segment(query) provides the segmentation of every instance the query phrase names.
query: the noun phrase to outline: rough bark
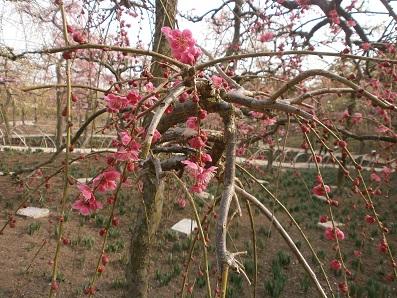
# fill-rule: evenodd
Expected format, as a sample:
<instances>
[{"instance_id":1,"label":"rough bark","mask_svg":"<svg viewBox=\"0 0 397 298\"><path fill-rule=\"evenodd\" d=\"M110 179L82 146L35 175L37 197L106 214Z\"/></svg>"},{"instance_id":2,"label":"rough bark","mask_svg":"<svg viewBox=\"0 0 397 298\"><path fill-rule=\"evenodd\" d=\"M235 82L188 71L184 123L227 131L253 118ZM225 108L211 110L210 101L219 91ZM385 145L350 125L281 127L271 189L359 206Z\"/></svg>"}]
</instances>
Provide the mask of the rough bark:
<instances>
[{"instance_id":1,"label":"rough bark","mask_svg":"<svg viewBox=\"0 0 397 298\"><path fill-rule=\"evenodd\" d=\"M6 145L9 143L10 137L10 129L8 116L7 114L9 106L12 100L12 96L11 93L8 88L5 88L6 92L6 99L4 103L2 102L0 102L0 113L1 111L0 125L3 121L5 129L4 135L5 133L4 140L4 145Z\"/></svg>"},{"instance_id":2,"label":"rough bark","mask_svg":"<svg viewBox=\"0 0 397 298\"><path fill-rule=\"evenodd\" d=\"M156 24L154 36L153 49L154 52L157 52L167 56L171 56L171 51L168 43L165 37L161 32L161 28L166 26L175 29L175 22L177 6L178 0L170 0L168 1L156 0ZM157 58L153 58L151 67L150 71L154 77L162 77L163 72L164 70L158 62L162 62Z\"/></svg>"},{"instance_id":3,"label":"rough bark","mask_svg":"<svg viewBox=\"0 0 397 298\"><path fill-rule=\"evenodd\" d=\"M143 201L138 212L137 221L131 242L130 255L129 263L126 268L126 275L128 286L128 293L133 295L134 298L149 297L153 297L156 295L150 295L149 290L150 255L153 248L153 242L155 239L155 235L159 225L162 213L164 184L162 180L156 182L156 174L151 170L144 176L142 178L144 193L143 191Z\"/></svg>"}]
</instances>

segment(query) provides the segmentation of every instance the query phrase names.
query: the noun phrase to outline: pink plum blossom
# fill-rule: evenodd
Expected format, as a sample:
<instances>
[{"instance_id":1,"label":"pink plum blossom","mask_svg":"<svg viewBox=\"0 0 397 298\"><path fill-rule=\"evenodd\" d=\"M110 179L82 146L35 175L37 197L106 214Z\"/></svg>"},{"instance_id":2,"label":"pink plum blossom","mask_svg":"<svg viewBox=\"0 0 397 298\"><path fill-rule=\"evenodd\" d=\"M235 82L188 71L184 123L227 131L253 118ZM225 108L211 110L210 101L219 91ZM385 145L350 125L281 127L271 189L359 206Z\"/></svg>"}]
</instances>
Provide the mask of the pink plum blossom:
<instances>
[{"instance_id":1,"label":"pink plum blossom","mask_svg":"<svg viewBox=\"0 0 397 298\"><path fill-rule=\"evenodd\" d=\"M335 235L334 229L332 227L328 227L325 232L324 235L326 239L332 240L336 240ZM345 238L344 234L340 229L336 228L335 229L336 233L336 237L341 240L343 240Z\"/></svg>"},{"instance_id":2,"label":"pink plum blossom","mask_svg":"<svg viewBox=\"0 0 397 298\"><path fill-rule=\"evenodd\" d=\"M261 34L260 39L260 40L262 43L271 41L272 40L274 36L272 32L267 32L263 34Z\"/></svg>"},{"instance_id":3,"label":"pink plum blossom","mask_svg":"<svg viewBox=\"0 0 397 298\"><path fill-rule=\"evenodd\" d=\"M206 190L207 185L211 179L215 174L215 170L218 168L214 166L212 166L206 169L200 166L196 163L188 160L185 160L181 162L186 165L186 167L189 172L189 176L193 178L195 182L191 187L191 191L197 193L201 193L205 188Z\"/></svg>"},{"instance_id":4,"label":"pink plum blossom","mask_svg":"<svg viewBox=\"0 0 397 298\"><path fill-rule=\"evenodd\" d=\"M94 198L93 192L87 185L81 184L77 186L82 192L83 197L87 199L91 199Z\"/></svg>"},{"instance_id":5,"label":"pink plum blossom","mask_svg":"<svg viewBox=\"0 0 397 298\"><path fill-rule=\"evenodd\" d=\"M360 252L356 250L354 250L354 255L358 258L362 257L361 256L361 252Z\"/></svg>"},{"instance_id":6,"label":"pink plum blossom","mask_svg":"<svg viewBox=\"0 0 397 298\"><path fill-rule=\"evenodd\" d=\"M138 154L136 151L128 150L122 150L115 152L113 156L116 160L121 161L136 161L139 159Z\"/></svg>"},{"instance_id":7,"label":"pink plum blossom","mask_svg":"<svg viewBox=\"0 0 397 298\"><path fill-rule=\"evenodd\" d=\"M115 181L120 179L120 173L113 169L114 168L110 168L96 178L93 181L93 186L98 188L98 192L103 193L109 190L114 190L118 187Z\"/></svg>"},{"instance_id":8,"label":"pink plum blossom","mask_svg":"<svg viewBox=\"0 0 397 298\"><path fill-rule=\"evenodd\" d=\"M189 142L190 147L197 149L201 148L202 150L205 146L205 144L208 139L205 133L206 132L201 131L199 135L190 139L188 142Z\"/></svg>"},{"instance_id":9,"label":"pink plum blossom","mask_svg":"<svg viewBox=\"0 0 397 298\"><path fill-rule=\"evenodd\" d=\"M217 89L219 89L222 85L223 79L220 77L213 75L211 78L211 80L213 84L213 86Z\"/></svg>"},{"instance_id":10,"label":"pink plum blossom","mask_svg":"<svg viewBox=\"0 0 397 298\"><path fill-rule=\"evenodd\" d=\"M366 51L370 49L371 45L370 43L362 43L360 47L364 50Z\"/></svg>"},{"instance_id":11,"label":"pink plum blossom","mask_svg":"<svg viewBox=\"0 0 397 298\"><path fill-rule=\"evenodd\" d=\"M316 186L313 189L313 193L318 196L325 196L325 194L330 192L330 187L328 185L324 185L324 188L322 184L320 184Z\"/></svg>"},{"instance_id":12,"label":"pink plum blossom","mask_svg":"<svg viewBox=\"0 0 397 298\"><path fill-rule=\"evenodd\" d=\"M160 132L156 129L153 136L152 141L154 143L158 141L156 140L159 140L161 136Z\"/></svg>"},{"instance_id":13,"label":"pink plum blossom","mask_svg":"<svg viewBox=\"0 0 397 298\"><path fill-rule=\"evenodd\" d=\"M335 270L340 270L342 267L342 265L340 261L336 259L332 260L330 263L330 267Z\"/></svg>"},{"instance_id":14,"label":"pink plum blossom","mask_svg":"<svg viewBox=\"0 0 397 298\"><path fill-rule=\"evenodd\" d=\"M376 222L376 220L373 216L367 215L365 217L365 221L370 224L372 224Z\"/></svg>"},{"instance_id":15,"label":"pink plum blossom","mask_svg":"<svg viewBox=\"0 0 397 298\"><path fill-rule=\"evenodd\" d=\"M357 25L355 21L351 20L347 21L347 23L349 27L353 27Z\"/></svg>"},{"instance_id":16,"label":"pink plum blossom","mask_svg":"<svg viewBox=\"0 0 397 298\"><path fill-rule=\"evenodd\" d=\"M190 117L186 122L186 126L189 128L193 129L197 131L198 130L197 117Z\"/></svg>"},{"instance_id":17,"label":"pink plum blossom","mask_svg":"<svg viewBox=\"0 0 397 298\"><path fill-rule=\"evenodd\" d=\"M107 112L112 113L117 113L122 109L124 109L128 107L129 105L129 100L125 97L120 96L112 94L108 94L110 95L105 96L104 100L107 102Z\"/></svg>"},{"instance_id":18,"label":"pink plum blossom","mask_svg":"<svg viewBox=\"0 0 397 298\"><path fill-rule=\"evenodd\" d=\"M360 113L354 113L354 114L350 120L351 123L361 123L362 121L362 114Z\"/></svg>"},{"instance_id":19,"label":"pink plum blossom","mask_svg":"<svg viewBox=\"0 0 397 298\"><path fill-rule=\"evenodd\" d=\"M138 105L137 104L142 98L137 92L133 91L129 91L126 98L128 99L130 105L134 106Z\"/></svg>"},{"instance_id":20,"label":"pink plum blossom","mask_svg":"<svg viewBox=\"0 0 397 298\"><path fill-rule=\"evenodd\" d=\"M186 204L186 201L182 199L179 199L178 201L179 205L181 208L185 208Z\"/></svg>"},{"instance_id":21,"label":"pink plum blossom","mask_svg":"<svg viewBox=\"0 0 397 298\"><path fill-rule=\"evenodd\" d=\"M387 253L388 251L388 245L385 240L382 240L380 244L379 243L378 247L381 252L383 252Z\"/></svg>"},{"instance_id":22,"label":"pink plum blossom","mask_svg":"<svg viewBox=\"0 0 397 298\"><path fill-rule=\"evenodd\" d=\"M121 143L125 146L127 146L130 142L132 138L131 137L127 131L123 131L119 133L121 139Z\"/></svg>"},{"instance_id":23,"label":"pink plum blossom","mask_svg":"<svg viewBox=\"0 0 397 298\"><path fill-rule=\"evenodd\" d=\"M172 51L173 58L174 58L183 63L191 65L194 65L197 59L201 54L201 49L195 46L195 40L192 36L192 32L190 30L186 29L182 31L178 29L173 30L168 27L163 27L161 30L168 40Z\"/></svg>"},{"instance_id":24,"label":"pink plum blossom","mask_svg":"<svg viewBox=\"0 0 397 298\"><path fill-rule=\"evenodd\" d=\"M381 178L375 173L372 173L370 176L370 180L373 181L377 182L381 182Z\"/></svg>"},{"instance_id":25,"label":"pink plum blossom","mask_svg":"<svg viewBox=\"0 0 397 298\"><path fill-rule=\"evenodd\" d=\"M95 212L98 209L102 209L104 205L100 202L95 200L95 198L93 194L93 191L86 185L80 184L82 185L78 185L78 187L82 192L82 196L84 197L79 199L72 205L72 209L80 210L78 211L83 215L89 215L91 210Z\"/></svg>"},{"instance_id":26,"label":"pink plum blossom","mask_svg":"<svg viewBox=\"0 0 397 298\"><path fill-rule=\"evenodd\" d=\"M378 132L383 133L388 131L389 129L389 128L383 125L381 126L379 126L375 127L375 131Z\"/></svg>"}]
</instances>

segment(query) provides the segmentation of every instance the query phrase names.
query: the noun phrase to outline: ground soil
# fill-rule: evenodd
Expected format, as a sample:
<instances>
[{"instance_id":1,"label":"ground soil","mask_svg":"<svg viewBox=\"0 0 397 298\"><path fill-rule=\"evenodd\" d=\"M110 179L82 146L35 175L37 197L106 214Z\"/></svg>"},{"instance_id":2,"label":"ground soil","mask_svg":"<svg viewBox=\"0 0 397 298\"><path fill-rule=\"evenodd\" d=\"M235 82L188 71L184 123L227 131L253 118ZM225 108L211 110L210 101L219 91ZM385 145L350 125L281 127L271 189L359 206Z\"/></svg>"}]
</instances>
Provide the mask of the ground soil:
<instances>
[{"instance_id":1,"label":"ground soil","mask_svg":"<svg viewBox=\"0 0 397 298\"><path fill-rule=\"evenodd\" d=\"M6 224L0 239L0 297L47 297L50 290L57 235L57 224L61 213L59 203L62 196L62 177L51 178L49 188L43 187L34 193L35 186L43 182L43 178L29 172L21 175L22 181L8 175L0 177L0 229ZM345 224L343 228L346 238L340 243L347 268L353 273L348 279L350 284L363 290L363 297L380 297L383 289L386 297L397 297L396 283L386 281L386 276L393 271L388 255L379 251L380 234L375 225L366 224L363 217L369 212L356 196L346 190L342 196L332 195L341 205L334 209L335 218ZM201 244L197 246L191 259L189 255L191 240L169 232L171 226L183 218L192 218L192 211L188 204L184 209L180 207L177 200L182 195L170 180L165 196L164 215L153 252L150 279L151 290L150 297L174 297L183 285L183 272L188 271L187 289L194 285L192 297L205 297L205 285L198 272L204 269ZM71 240L70 244L61 244L58 272L59 287L56 297L80 297L91 280L102 251L103 237L98 234L106 222L110 207L103 196L104 209L89 217L84 217L68 208L64 217L65 225L64 236ZM336 257L332 241L323 238L324 231L317 227L318 218L327 212L328 206L312 198L310 192L300 195L299 191L305 187L294 170L277 178L276 174L261 173L262 178L270 180L269 185L297 220L313 248L318 254L333 289L338 297L338 284L344 281L344 274L329 269L329 262ZM257 239L258 259L258 278L257 297L271 297L265 285L274 279L272 263L280 252L291 255L289 263L283 263L278 273L288 276L281 297L320 297L312 285L305 291L305 274L301 266L268 220L256 211L252 211ZM113 227L105 251L110 261L95 282L95 297L134 297L133 293L125 294L124 268L128 260L128 250L137 210L141 202L139 192L133 192L134 187L123 193L116 208L116 215L122 223L117 227ZM248 256L241 257L250 280L254 280L252 270L253 248L251 223L245 203L241 202L243 217L235 216L229 227L228 248L232 251L248 251ZM250 181L242 179L250 192L255 193L273 212L288 232L318 276L321 284L326 288L327 284L297 228L280 208L276 206L265 192L256 186L249 186ZM388 240L393 253L397 246L397 227L396 192L389 191L397 185L395 175L390 186L382 185L383 195L377 198L377 210L380 215L386 214L384 222L389 229ZM0 172L16 171L27 165L34 165L48 158L48 154L37 152L22 152L0 152ZM51 210L50 217L38 219L16 217L15 227L11 228L7 222L10 215L25 201L30 206L45 207ZM215 214L210 212L204 226L208 227L209 241L209 268L213 295L217 284L215 253ZM103 157L98 155L100 163L95 163L95 157L82 160L70 169L74 178L91 177L104 166ZM253 297L253 290L242 276L231 272L229 297ZM49 175L62 166L62 157L52 164L41 168L45 175ZM213 202L197 200L202 217ZM76 183L70 186L69 205L75 200L78 193ZM370 280L376 283L378 296L369 296ZM18 189L23 180L32 188ZM362 253L361 263L354 254L355 250ZM216 195L220 192L214 187L209 190ZM30 235L34 225L41 227ZM301 177L307 174L307 170L302 170ZM363 238L360 233L366 233L367 237ZM186 267L188 259L193 261Z\"/></svg>"}]
</instances>

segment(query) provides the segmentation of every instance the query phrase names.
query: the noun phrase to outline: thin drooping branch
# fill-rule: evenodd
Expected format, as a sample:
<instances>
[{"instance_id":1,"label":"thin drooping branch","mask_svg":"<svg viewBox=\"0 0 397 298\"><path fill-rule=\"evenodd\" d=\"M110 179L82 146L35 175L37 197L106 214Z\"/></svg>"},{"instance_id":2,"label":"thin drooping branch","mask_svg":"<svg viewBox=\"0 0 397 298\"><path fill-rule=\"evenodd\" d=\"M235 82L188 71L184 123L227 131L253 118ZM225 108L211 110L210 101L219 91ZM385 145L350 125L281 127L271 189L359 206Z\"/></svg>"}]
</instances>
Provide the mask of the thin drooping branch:
<instances>
[{"instance_id":1,"label":"thin drooping branch","mask_svg":"<svg viewBox=\"0 0 397 298\"><path fill-rule=\"evenodd\" d=\"M30 172L31 172L37 169L53 162L66 147L66 144L62 144L59 148L49 159L43 162L32 167L19 169L13 174L15 175L19 175L23 173ZM95 119L102 114L106 112L106 109L101 109L96 112L88 118L78 130L73 137L70 142L71 145L74 145L83 133L89 124Z\"/></svg>"},{"instance_id":2,"label":"thin drooping branch","mask_svg":"<svg viewBox=\"0 0 397 298\"><path fill-rule=\"evenodd\" d=\"M396 21L397 21L397 16L393 9L389 3L391 1L384 0L380 0L381 2L387 10L390 16Z\"/></svg>"},{"instance_id":3,"label":"thin drooping branch","mask_svg":"<svg viewBox=\"0 0 397 298\"><path fill-rule=\"evenodd\" d=\"M58 53L66 51L70 51L88 49L96 49L106 51L112 51L129 53L139 55L146 56L155 57L162 60L167 62L180 68L184 68L186 65L167 56L148 50L142 50L125 47L100 44L86 43L88 44L82 44L66 46L35 51L23 52L19 54L15 55L13 54L9 54L5 57L12 60L16 60L23 57L28 54L51 54Z\"/></svg>"},{"instance_id":4,"label":"thin drooping branch","mask_svg":"<svg viewBox=\"0 0 397 298\"><path fill-rule=\"evenodd\" d=\"M23 88L22 87L21 91L25 92L42 89L58 88L62 87L65 88L68 86L65 84L53 84L49 85L41 85ZM100 88L92 86L87 85L75 84L71 84L71 87L74 88L78 88L87 89L104 93L109 90L107 90Z\"/></svg>"},{"instance_id":5,"label":"thin drooping branch","mask_svg":"<svg viewBox=\"0 0 397 298\"><path fill-rule=\"evenodd\" d=\"M320 76L335 80L351 88L356 91L362 88L351 81L343 77L325 70L321 69L313 69L301 73L289 81L283 86L268 98L269 101L274 101L278 99L278 98L292 87L298 84L309 77ZM363 90L362 95L370 100L375 104L379 106L384 109L391 108L393 105L386 101L381 99L367 91Z\"/></svg>"},{"instance_id":6,"label":"thin drooping branch","mask_svg":"<svg viewBox=\"0 0 397 298\"><path fill-rule=\"evenodd\" d=\"M337 57L354 60L370 61L375 62L388 62L392 64L397 64L397 60L389 59L375 58L357 55L345 54L333 52L327 52L304 50L290 50L292 51L260 52L255 52L224 57L218 58L201 64L196 67L196 70L202 70L211 66L224 62L236 59L255 58L264 57L285 56L302 55L323 57L321 56Z\"/></svg>"},{"instance_id":7,"label":"thin drooping branch","mask_svg":"<svg viewBox=\"0 0 397 298\"><path fill-rule=\"evenodd\" d=\"M306 92L296 97L287 99L284 99L283 102L287 102L291 104L302 104L303 100L314 97L315 96L326 94L339 93L349 93L356 92L354 89L350 88L324 88L320 89L317 89L312 91Z\"/></svg>"},{"instance_id":8,"label":"thin drooping branch","mask_svg":"<svg viewBox=\"0 0 397 298\"><path fill-rule=\"evenodd\" d=\"M338 129L339 132L343 135L350 138L361 141L371 140L375 140L388 142L393 143L397 143L397 138L392 136L392 137L383 136L379 135L357 135L347 130L342 129Z\"/></svg>"},{"instance_id":9,"label":"thin drooping branch","mask_svg":"<svg viewBox=\"0 0 397 298\"><path fill-rule=\"evenodd\" d=\"M250 194L244 190L237 186L234 187L237 194L248 200L253 204L269 219L280 234L303 267L315 285L321 297L327 297L324 291L315 274L310 267L301 253L292 240L289 235L278 221L274 216L260 201Z\"/></svg>"}]
</instances>

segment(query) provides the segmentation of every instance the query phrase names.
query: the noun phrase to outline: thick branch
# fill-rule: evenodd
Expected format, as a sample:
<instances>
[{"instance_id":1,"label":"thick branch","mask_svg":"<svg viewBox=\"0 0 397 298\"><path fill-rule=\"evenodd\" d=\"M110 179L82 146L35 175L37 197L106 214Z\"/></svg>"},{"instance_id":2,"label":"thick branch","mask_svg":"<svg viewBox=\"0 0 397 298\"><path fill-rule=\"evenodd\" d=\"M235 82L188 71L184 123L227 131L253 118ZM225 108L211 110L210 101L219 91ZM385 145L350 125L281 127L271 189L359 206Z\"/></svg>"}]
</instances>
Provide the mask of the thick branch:
<instances>
[{"instance_id":1,"label":"thick branch","mask_svg":"<svg viewBox=\"0 0 397 298\"><path fill-rule=\"evenodd\" d=\"M226 151L225 156L224 185L219 210L219 216L216 227L216 245L218 260L218 265L219 269L231 266L236 269L238 269L234 259L228 253L226 245L227 225L229 209L234 193L235 163L236 131L234 109L232 105L230 105L229 116L224 118Z\"/></svg>"}]
</instances>

